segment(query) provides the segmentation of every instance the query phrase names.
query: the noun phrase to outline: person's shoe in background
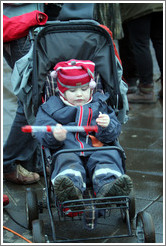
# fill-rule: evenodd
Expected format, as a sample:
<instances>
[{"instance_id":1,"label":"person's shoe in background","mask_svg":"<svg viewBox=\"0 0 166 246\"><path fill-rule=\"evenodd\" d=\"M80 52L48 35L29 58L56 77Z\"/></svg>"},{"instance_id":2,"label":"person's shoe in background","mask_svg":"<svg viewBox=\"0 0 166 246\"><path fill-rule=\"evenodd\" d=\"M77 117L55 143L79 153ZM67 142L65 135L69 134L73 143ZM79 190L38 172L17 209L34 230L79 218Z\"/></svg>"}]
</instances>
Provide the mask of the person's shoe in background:
<instances>
[{"instance_id":1,"label":"person's shoe in background","mask_svg":"<svg viewBox=\"0 0 166 246\"><path fill-rule=\"evenodd\" d=\"M21 184L25 185L35 183L39 181L40 180L40 176L39 174L34 172L30 172L24 168L20 165L18 164L15 171L14 171L10 173L4 173L4 176L5 180L6 180L13 183L17 184Z\"/></svg>"},{"instance_id":2,"label":"person's shoe in background","mask_svg":"<svg viewBox=\"0 0 166 246\"><path fill-rule=\"evenodd\" d=\"M147 104L156 103L157 101L157 99L154 92L153 84L148 84L150 85L139 85L138 87L138 91L137 89L136 93L128 94L128 102L131 103L138 103Z\"/></svg>"}]
</instances>

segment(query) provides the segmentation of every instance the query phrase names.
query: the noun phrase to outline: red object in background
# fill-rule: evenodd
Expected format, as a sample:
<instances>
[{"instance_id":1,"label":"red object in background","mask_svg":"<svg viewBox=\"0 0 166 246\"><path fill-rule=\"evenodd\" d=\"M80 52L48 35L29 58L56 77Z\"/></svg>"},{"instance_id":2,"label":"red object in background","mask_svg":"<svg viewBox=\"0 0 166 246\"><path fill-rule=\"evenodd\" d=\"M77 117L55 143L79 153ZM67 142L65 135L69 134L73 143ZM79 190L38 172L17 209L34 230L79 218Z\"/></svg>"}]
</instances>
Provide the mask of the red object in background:
<instances>
[{"instance_id":1,"label":"red object in background","mask_svg":"<svg viewBox=\"0 0 166 246\"><path fill-rule=\"evenodd\" d=\"M3 195L3 206L5 206L9 204L9 199L7 195Z\"/></svg>"},{"instance_id":2,"label":"red object in background","mask_svg":"<svg viewBox=\"0 0 166 246\"><path fill-rule=\"evenodd\" d=\"M47 22L48 18L48 16L44 13L37 10L34 10L34 11L20 15L21 16L15 16L10 18L4 15L3 16L3 43L8 42L27 36L29 32L29 29L34 26L43 25ZM39 19L39 14L42 15L43 19Z\"/></svg>"},{"instance_id":3,"label":"red object in background","mask_svg":"<svg viewBox=\"0 0 166 246\"><path fill-rule=\"evenodd\" d=\"M106 30L110 35L113 42L113 43L115 54L121 65L122 65L122 62L119 55L115 44L113 39L113 35L111 31L108 27L104 25L99 25Z\"/></svg>"}]
</instances>

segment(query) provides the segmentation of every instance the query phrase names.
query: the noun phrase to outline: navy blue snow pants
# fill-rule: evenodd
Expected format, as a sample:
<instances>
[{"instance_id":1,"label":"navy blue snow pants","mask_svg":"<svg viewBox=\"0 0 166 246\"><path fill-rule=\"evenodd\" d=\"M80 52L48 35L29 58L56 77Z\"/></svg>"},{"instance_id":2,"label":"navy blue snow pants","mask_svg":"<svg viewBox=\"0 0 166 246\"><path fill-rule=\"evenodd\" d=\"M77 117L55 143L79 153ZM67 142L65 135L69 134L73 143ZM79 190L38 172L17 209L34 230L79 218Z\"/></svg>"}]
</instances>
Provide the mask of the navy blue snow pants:
<instances>
[{"instance_id":1,"label":"navy blue snow pants","mask_svg":"<svg viewBox=\"0 0 166 246\"><path fill-rule=\"evenodd\" d=\"M82 159L77 154L73 153L63 153L59 155L56 159L54 169L51 178L53 184L58 176L64 175L68 177L73 181L74 185L78 188L83 192L86 188L87 178L87 173L93 185L94 192L97 193L100 188L105 184L110 182L124 174L124 170L122 166L122 160L120 154L117 150L102 150L100 151L96 151L91 154L88 159L86 163L83 163Z\"/></svg>"}]
</instances>

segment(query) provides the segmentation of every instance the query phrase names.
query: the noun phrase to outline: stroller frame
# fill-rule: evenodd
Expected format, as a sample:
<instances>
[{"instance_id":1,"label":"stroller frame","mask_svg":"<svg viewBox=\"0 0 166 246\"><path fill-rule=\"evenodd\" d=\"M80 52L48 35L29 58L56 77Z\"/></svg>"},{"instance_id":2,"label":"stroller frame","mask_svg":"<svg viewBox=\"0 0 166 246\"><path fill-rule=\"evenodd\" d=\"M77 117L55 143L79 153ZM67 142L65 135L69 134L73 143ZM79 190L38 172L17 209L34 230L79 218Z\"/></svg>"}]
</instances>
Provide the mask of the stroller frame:
<instances>
[{"instance_id":1,"label":"stroller frame","mask_svg":"<svg viewBox=\"0 0 166 246\"><path fill-rule=\"evenodd\" d=\"M97 239L115 238L126 237L130 237L134 236L134 235L131 228L129 211L131 204L131 199L127 196L118 196L116 197L110 197L99 199L101 198L93 198L78 200L74 200L61 203L61 208L58 204L58 212L62 215L60 216L65 217L65 215L63 211L64 208L69 208L72 210L73 207L78 207L78 210L74 210L73 212L81 212L85 213L85 217L88 213L93 213L93 208L89 209L80 210L79 207L80 207L82 202L86 203L86 207L92 206L93 203L98 202L98 205L102 206L99 208L94 208L97 210L101 209L101 207L105 210L118 209L115 207L113 207L113 205L117 205L119 209L125 211L126 215L126 222L127 226L128 234L109 236L97 237L80 239L86 241L92 239L96 240ZM52 229L52 233L54 242L78 242L81 240L79 239L70 239L63 241L65 240L56 240L55 229L52 212L51 210L51 206L48 207L51 223ZM87 152L92 150L88 148L80 150L81 149L75 149L61 150L57 152L53 155L53 162L59 154L63 153L80 152L82 151ZM93 148L93 151L106 149L107 150L115 149L119 151L123 156L124 152L120 147L114 146L107 146L105 147L101 147ZM47 201L49 205L50 203L51 205L49 195L50 197L49 190L51 189L50 182L46 185L48 193L47 195L48 199ZM42 156L43 168L45 168L44 152L42 151L43 152ZM46 174L46 168L44 173L45 179L46 180L47 179ZM124 160L124 155L122 159Z\"/></svg>"},{"instance_id":2,"label":"stroller frame","mask_svg":"<svg viewBox=\"0 0 166 246\"><path fill-rule=\"evenodd\" d=\"M135 216L135 199L133 195L125 196L107 197L102 199L93 197L77 200L64 202L60 204L54 201L51 196L52 192L51 180L46 173L46 163L51 165L57 156L62 153L89 151L93 149L74 149L57 151L52 157L48 149L43 149L42 146L41 151L45 184L46 200L38 201L37 195L35 191L28 188L26 195L26 210L28 226L32 231L33 236L33 240L35 243L56 242L76 242L101 239L112 238L132 237L135 235L132 230L131 226L131 222L136 216L136 235L139 243L151 243L155 242L155 233L152 219L149 213L141 211ZM108 91L110 94L109 104L113 107L115 111L119 111L119 104L122 108L123 102L119 103L121 94L119 87L120 80L118 76L113 45L110 35L94 21L78 21L60 22L53 23L52 28L48 25L41 30L35 40L34 47L34 64L32 78L32 99L35 114L41 102L41 94L42 96L44 86L43 79L54 64L62 59L67 60L72 57L71 55L56 57L56 59L50 55L52 51L43 39L41 43L38 42L42 39L43 32L47 37L47 35L60 33L62 35L66 31L75 33L78 27L79 28L81 37L84 32L92 31L94 33L101 32L101 40L99 37L99 43L106 37L105 45L102 49L94 47L97 55L91 54L94 62L97 62L97 68L99 73L103 75L102 78L105 83L104 86L104 91ZM73 213L77 212L80 214L77 216L85 218L86 226L93 225L92 220L97 218L88 217L100 210L104 210L104 218L107 214L107 211L118 209L121 212L122 220L126 222L127 232L129 233L109 236L96 237L87 237L83 239L73 239L57 240L56 229L52 208L56 208L57 209L59 218L67 219L64 209L70 209ZM47 208L51 224L52 238L50 242L44 232L44 227L43 222L39 218L39 214L43 212L43 208ZM114 146L108 146L93 148L94 152L96 149L97 151L105 149L109 150L114 149L118 150L121 154L125 171L125 161L126 157L123 149L117 141ZM104 65L107 66L107 73L102 74L104 68L103 63L98 61L98 55L104 57ZM73 58L85 59L84 52L78 55L76 51ZM44 52L42 57L39 51L45 48L48 50L49 55ZM42 75L38 75L38 65L42 71ZM85 208L81 208L81 203L85 203ZM73 207L78 207L78 210L72 210ZM92 206L92 204L97 204L99 207ZM107 50L108 52L105 58L104 54ZM110 64L112 68L108 68ZM64 51L62 55L66 54Z\"/></svg>"},{"instance_id":3,"label":"stroller frame","mask_svg":"<svg viewBox=\"0 0 166 246\"><path fill-rule=\"evenodd\" d=\"M85 242L89 240L98 240L116 238L124 238L137 236L137 243L155 243L155 231L153 222L150 214L144 211L141 211L135 214L135 198L133 192L128 196L119 196L100 198L96 198L92 197L79 200L73 200L67 201L60 203L51 198L52 190L51 181L46 172L46 163L51 164L56 158L59 154L63 153L78 152L82 151L80 149L76 150L75 149L61 150L57 152L51 157L49 150L41 148L43 168L45 183L46 187L43 189L46 193L46 203L45 201L45 197L42 201L38 201L36 192L28 187L26 195L26 207L28 226L32 231L33 237L33 241L37 243L52 243ZM57 209L59 221L62 217L65 222L66 218L72 220L74 217L66 217L65 208L70 209L70 213L81 213L81 215L78 214L78 219L83 218L85 222L87 227L93 225L93 228L87 228L92 230L95 229L96 224L90 223L100 218L96 217L92 217L92 215L96 214L99 210L103 210L104 214L103 215L104 219L110 215L111 211L119 210L121 214L122 221L126 223L126 227L127 231L126 234L105 235L97 237L97 236L78 238L57 239L55 220L53 213L53 208ZM43 212L43 208L47 208L48 210L50 220L52 235L52 241L48 240L48 235L45 235L44 229L44 225L43 220L39 220L39 214ZM93 150L101 150L105 149L109 150L114 149L118 150L122 154L124 162L124 154L123 150L118 146L107 146L103 147L98 147ZM133 232L131 224L136 216L136 226L135 233ZM98 204L96 205L100 207L94 207L93 204ZM84 149L85 152L92 149ZM84 208L82 208L82 203L84 203ZM77 210L75 209L77 206Z\"/></svg>"}]
</instances>

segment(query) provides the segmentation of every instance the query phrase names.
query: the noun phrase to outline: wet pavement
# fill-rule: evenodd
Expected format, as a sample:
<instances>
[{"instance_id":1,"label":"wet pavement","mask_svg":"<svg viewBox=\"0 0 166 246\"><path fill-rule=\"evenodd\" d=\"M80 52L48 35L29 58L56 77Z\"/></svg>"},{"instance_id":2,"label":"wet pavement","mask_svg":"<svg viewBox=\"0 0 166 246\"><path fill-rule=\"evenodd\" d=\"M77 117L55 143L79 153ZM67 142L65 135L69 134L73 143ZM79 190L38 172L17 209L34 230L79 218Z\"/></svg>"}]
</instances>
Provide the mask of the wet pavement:
<instances>
[{"instance_id":1,"label":"wet pavement","mask_svg":"<svg viewBox=\"0 0 166 246\"><path fill-rule=\"evenodd\" d=\"M163 108L162 101L158 100L156 104L146 105L141 104L137 105L131 104L128 123L122 127L122 133L120 137L120 142L124 149L127 157L126 164L127 174L133 179L136 203L136 214L141 211L145 211L150 213L154 222L156 239L156 243L159 244L164 242L163 233ZM45 187L43 176L39 183L28 186L18 185L5 181L3 183L4 194L9 195L10 203L3 210L3 221L5 226L15 231L31 241L32 241L32 235L31 231L27 229L27 224L25 206L25 196L27 187L32 187L37 193L39 201L42 196L42 188ZM72 238L80 238L94 236L94 237L106 235L108 236L112 236L117 233L125 233L126 229L126 226L121 217L116 211L111 216L105 219L101 219L100 223L95 230L91 231L83 229L83 220L65 221L56 221L56 230L57 238L67 238L68 235ZM10 85L8 81L10 77L8 68L4 67L5 76L9 76L5 80L3 114L4 112L3 132L4 142L6 138L11 125L15 109L16 98L12 97ZM137 239L134 235L133 237L93 240L82 241L85 243L109 243L107 244L118 243L133 244L137 243ZM9 231L3 229L3 243L11 243L16 245L20 243L24 244L28 242ZM44 221L45 230L49 240L51 240L51 229L48 211L44 210L43 214L39 214ZM156 94L160 88L160 84L156 82L155 86ZM135 233L135 218L132 224L133 233ZM55 215L56 219L59 218Z\"/></svg>"}]
</instances>

